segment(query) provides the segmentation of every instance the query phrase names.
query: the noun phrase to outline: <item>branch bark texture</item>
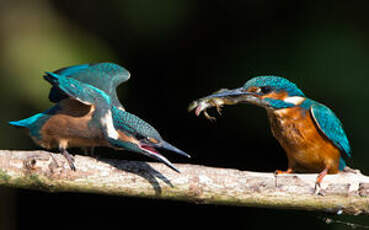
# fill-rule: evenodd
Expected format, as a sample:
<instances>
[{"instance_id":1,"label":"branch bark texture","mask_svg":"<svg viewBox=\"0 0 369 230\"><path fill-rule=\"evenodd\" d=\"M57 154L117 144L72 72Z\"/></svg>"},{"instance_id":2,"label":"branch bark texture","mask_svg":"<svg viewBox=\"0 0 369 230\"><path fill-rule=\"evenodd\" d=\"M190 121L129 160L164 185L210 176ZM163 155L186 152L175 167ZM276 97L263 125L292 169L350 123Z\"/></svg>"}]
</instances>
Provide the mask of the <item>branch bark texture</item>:
<instances>
[{"instance_id":1,"label":"branch bark texture","mask_svg":"<svg viewBox=\"0 0 369 230\"><path fill-rule=\"evenodd\" d=\"M98 160L85 156L75 156L76 172L70 170L68 164L60 154L55 154L44 151L14 151L0 150L0 185L19 188L41 190L51 192L80 192L162 199L178 200L195 203L220 204L255 207L308 210L352 214L364 214L369 215L369 178L359 173L342 173L326 176L322 183L322 191L324 195L314 195L314 186L317 174L301 174L279 175L276 187L273 173L265 173L253 172L186 164L175 164L183 172L179 174L160 163L152 163L132 161L122 161L103 159ZM51 156L56 159L57 165Z\"/></svg>"}]
</instances>

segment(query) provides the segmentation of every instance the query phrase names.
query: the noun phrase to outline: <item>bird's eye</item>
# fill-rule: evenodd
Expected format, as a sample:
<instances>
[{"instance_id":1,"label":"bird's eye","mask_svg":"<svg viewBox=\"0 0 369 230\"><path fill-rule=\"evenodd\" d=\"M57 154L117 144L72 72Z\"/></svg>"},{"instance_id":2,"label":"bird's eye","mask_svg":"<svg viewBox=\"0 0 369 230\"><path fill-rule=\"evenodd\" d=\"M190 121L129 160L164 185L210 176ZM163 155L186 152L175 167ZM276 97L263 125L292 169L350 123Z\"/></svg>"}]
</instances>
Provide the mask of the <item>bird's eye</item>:
<instances>
[{"instance_id":1,"label":"bird's eye","mask_svg":"<svg viewBox=\"0 0 369 230\"><path fill-rule=\"evenodd\" d=\"M262 86L264 87L260 87L260 91L264 94L267 94L271 92L272 90L273 89L269 86Z\"/></svg>"}]
</instances>

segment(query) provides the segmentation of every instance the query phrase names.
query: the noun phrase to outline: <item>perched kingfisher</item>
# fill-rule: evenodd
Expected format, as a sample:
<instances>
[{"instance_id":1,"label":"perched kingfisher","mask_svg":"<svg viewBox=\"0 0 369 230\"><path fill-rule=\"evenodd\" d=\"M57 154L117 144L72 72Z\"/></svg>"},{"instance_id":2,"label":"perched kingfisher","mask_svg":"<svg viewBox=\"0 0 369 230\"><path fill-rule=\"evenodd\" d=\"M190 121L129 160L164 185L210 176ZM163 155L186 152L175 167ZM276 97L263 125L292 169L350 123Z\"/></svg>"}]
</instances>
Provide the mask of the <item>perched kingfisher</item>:
<instances>
[{"instance_id":1,"label":"perched kingfisher","mask_svg":"<svg viewBox=\"0 0 369 230\"><path fill-rule=\"evenodd\" d=\"M275 174L298 172L319 172L316 182L315 190L320 189L320 184L323 178L327 174L335 174L344 169L346 164L343 158L351 158L351 151L349 142L340 121L332 111L327 106L307 98L301 90L293 83L284 78L276 76L260 76L251 79L245 83L242 87L231 90L224 89L200 100L191 106L190 110L196 107L195 113L198 115L208 107L216 106L218 111L223 104L250 103L265 108L269 118L273 135L279 142L287 154L288 162L288 169L285 171L277 170Z\"/></svg>"},{"instance_id":2,"label":"perched kingfisher","mask_svg":"<svg viewBox=\"0 0 369 230\"><path fill-rule=\"evenodd\" d=\"M39 145L47 149L58 148L67 160L72 170L75 170L73 157L67 151L68 147L92 147L102 146L128 150L143 154L158 160L162 162L174 170L178 172L180 171L155 149L159 148L166 149L188 157L191 157L186 153L163 140L159 133L150 125L138 117L125 111L123 107L120 103L116 95L115 88L121 83L129 79L129 73L121 66L111 63L100 63L96 64L90 64L67 67L53 72L46 72L44 78L53 85L49 95L49 99L57 104L47 111L19 121L8 122L13 125L28 128L30 136Z\"/></svg>"}]
</instances>

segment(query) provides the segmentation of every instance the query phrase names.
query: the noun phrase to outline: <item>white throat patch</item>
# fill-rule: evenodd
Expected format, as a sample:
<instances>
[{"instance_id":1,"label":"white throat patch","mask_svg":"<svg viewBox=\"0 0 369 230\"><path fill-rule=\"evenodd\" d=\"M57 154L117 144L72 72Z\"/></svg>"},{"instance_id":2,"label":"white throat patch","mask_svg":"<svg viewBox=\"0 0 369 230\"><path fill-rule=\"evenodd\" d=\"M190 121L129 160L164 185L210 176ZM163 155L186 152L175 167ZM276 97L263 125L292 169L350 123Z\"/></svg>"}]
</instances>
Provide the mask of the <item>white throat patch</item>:
<instances>
[{"instance_id":1,"label":"white throat patch","mask_svg":"<svg viewBox=\"0 0 369 230\"><path fill-rule=\"evenodd\" d=\"M305 99L304 97L296 96L292 96L290 97L286 97L283 101L287 103L290 103L296 105L300 105Z\"/></svg>"},{"instance_id":2,"label":"white throat patch","mask_svg":"<svg viewBox=\"0 0 369 230\"><path fill-rule=\"evenodd\" d=\"M108 112L101 118L101 122L103 126L103 128L106 128L109 139L110 138L117 140L119 138L119 134L118 133L114 127L113 123L112 114L110 110L108 110Z\"/></svg>"}]
</instances>

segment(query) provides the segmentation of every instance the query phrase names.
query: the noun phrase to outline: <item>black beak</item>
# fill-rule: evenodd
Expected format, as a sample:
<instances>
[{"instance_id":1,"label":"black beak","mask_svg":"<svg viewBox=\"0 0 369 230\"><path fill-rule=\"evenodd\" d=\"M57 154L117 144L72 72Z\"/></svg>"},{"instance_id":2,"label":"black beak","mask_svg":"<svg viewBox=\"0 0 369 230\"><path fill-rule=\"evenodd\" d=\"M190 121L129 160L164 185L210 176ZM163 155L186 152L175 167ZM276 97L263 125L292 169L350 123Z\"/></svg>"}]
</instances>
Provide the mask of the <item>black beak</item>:
<instances>
[{"instance_id":1,"label":"black beak","mask_svg":"<svg viewBox=\"0 0 369 230\"><path fill-rule=\"evenodd\" d=\"M181 172L166 158L158 152L155 148L157 146L144 144L139 146L141 150L140 152L145 155L157 160L163 163L175 171L179 173Z\"/></svg>"},{"instance_id":2,"label":"black beak","mask_svg":"<svg viewBox=\"0 0 369 230\"><path fill-rule=\"evenodd\" d=\"M259 93L253 92L244 91L244 88L240 87L242 88L238 88L229 90L225 90L221 92L213 94L207 97L208 99L215 98L229 98L235 102L235 103L242 102L254 104L259 105L263 104L259 97L260 95Z\"/></svg>"},{"instance_id":3,"label":"black beak","mask_svg":"<svg viewBox=\"0 0 369 230\"><path fill-rule=\"evenodd\" d=\"M179 169L178 169L166 158L160 154L150 154L149 156L159 161L160 162L164 163L166 165L170 168L178 173L180 173Z\"/></svg>"},{"instance_id":4,"label":"black beak","mask_svg":"<svg viewBox=\"0 0 369 230\"><path fill-rule=\"evenodd\" d=\"M191 158L191 156L183 151L174 146L163 140L156 146L159 148L165 149L176 153L186 157L189 158Z\"/></svg>"},{"instance_id":5,"label":"black beak","mask_svg":"<svg viewBox=\"0 0 369 230\"><path fill-rule=\"evenodd\" d=\"M159 153L156 149L164 149L169 150L184 156L190 158L190 155L163 140L162 140L157 144L152 144L154 143L140 145L141 151L143 154L155 159L163 163L175 171L179 173L181 172L165 157Z\"/></svg>"},{"instance_id":6,"label":"black beak","mask_svg":"<svg viewBox=\"0 0 369 230\"><path fill-rule=\"evenodd\" d=\"M214 97L214 98L229 97L246 96L255 96L259 94L251 92L246 91L241 87L242 88L238 88L229 90L225 90L218 93L213 94L207 97L211 98Z\"/></svg>"}]
</instances>

